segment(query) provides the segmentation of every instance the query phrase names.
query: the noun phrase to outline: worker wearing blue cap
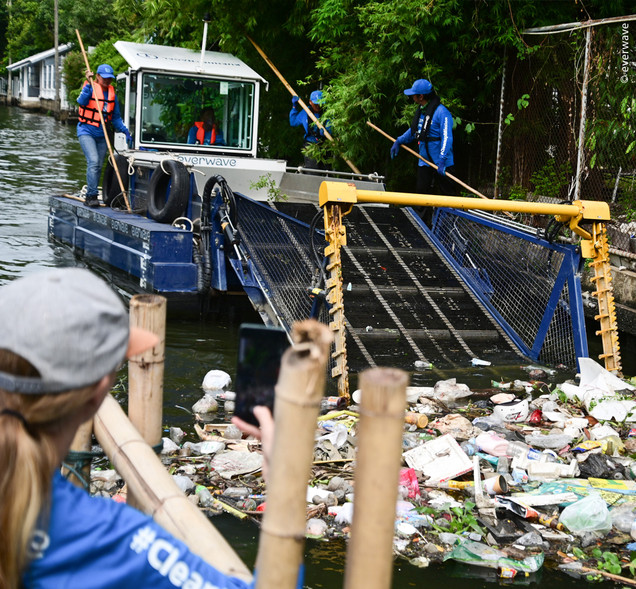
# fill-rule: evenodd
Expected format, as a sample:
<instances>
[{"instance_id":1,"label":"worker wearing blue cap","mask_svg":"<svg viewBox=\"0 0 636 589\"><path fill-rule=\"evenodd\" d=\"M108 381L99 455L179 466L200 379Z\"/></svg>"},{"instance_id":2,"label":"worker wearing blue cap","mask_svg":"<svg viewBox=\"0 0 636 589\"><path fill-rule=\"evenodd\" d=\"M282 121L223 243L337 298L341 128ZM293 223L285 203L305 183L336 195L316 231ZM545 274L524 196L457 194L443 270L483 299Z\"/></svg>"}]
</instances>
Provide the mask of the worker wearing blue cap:
<instances>
[{"instance_id":1,"label":"worker wearing blue cap","mask_svg":"<svg viewBox=\"0 0 636 589\"><path fill-rule=\"evenodd\" d=\"M112 66L108 64L101 64L97 69L94 86L95 90L94 96L93 87L89 82L85 82L77 101L79 105L79 121L77 127L77 136L87 161L87 189L85 199L85 205L92 207L100 206L98 199L98 185L104 160L107 152L107 145L99 113L101 111L105 123L112 122L115 131L124 133L128 142L133 142L129 131L123 122L120 112L119 105L112 82L115 76ZM88 80L94 75L89 70L86 74Z\"/></svg>"},{"instance_id":2,"label":"worker wearing blue cap","mask_svg":"<svg viewBox=\"0 0 636 589\"><path fill-rule=\"evenodd\" d=\"M453 121L452 116L448 109L441 103L430 82L425 79L417 79L412 87L403 91L405 95L412 96L415 103L419 105L410 125L406 132L397 138L390 150L391 158L398 156L400 146L418 139L420 155L437 166L437 174L426 162L419 160L416 191L420 193L431 193L435 184L438 194L455 195L454 185L445 174L451 172L454 164L453 149Z\"/></svg>"},{"instance_id":3,"label":"worker wearing blue cap","mask_svg":"<svg viewBox=\"0 0 636 589\"><path fill-rule=\"evenodd\" d=\"M313 122L306 111L302 107L297 96L292 96L292 107L289 116L290 125L293 127L302 125L305 131L304 140L304 146L321 143L325 140L324 131ZM318 120L322 114L323 94L321 90L315 90L310 94L309 107ZM304 158L304 167L314 169L329 169L325 164L305 155ZM329 122L325 121L323 125L329 134L331 134L331 128Z\"/></svg>"}]
</instances>

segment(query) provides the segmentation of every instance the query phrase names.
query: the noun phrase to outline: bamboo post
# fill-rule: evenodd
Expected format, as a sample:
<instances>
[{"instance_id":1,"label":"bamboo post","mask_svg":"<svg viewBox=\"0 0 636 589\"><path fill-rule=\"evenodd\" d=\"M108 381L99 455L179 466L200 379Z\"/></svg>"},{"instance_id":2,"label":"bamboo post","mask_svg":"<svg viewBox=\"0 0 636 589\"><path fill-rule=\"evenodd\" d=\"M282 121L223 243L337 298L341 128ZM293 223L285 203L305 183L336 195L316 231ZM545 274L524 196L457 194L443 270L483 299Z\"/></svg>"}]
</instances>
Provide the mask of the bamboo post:
<instances>
[{"instance_id":1,"label":"bamboo post","mask_svg":"<svg viewBox=\"0 0 636 589\"><path fill-rule=\"evenodd\" d=\"M129 397L128 414L130 419L144 439L151 446L155 446L161 442L162 434L163 383L165 351L166 297L156 295L144 294L133 296L130 303L130 325L142 328L157 335L160 341L155 347L141 354L130 359L128 363L129 385Z\"/></svg>"},{"instance_id":2,"label":"bamboo post","mask_svg":"<svg viewBox=\"0 0 636 589\"><path fill-rule=\"evenodd\" d=\"M316 424L321 399L324 391L331 336L328 328L314 320L307 320L295 325L293 331L294 347L287 350L283 356L278 383L276 387L275 416L276 426L269 473L267 509L264 514L256 563L256 589L296 589L303 555L306 525L306 489L311 470Z\"/></svg>"},{"instance_id":3,"label":"bamboo post","mask_svg":"<svg viewBox=\"0 0 636 589\"><path fill-rule=\"evenodd\" d=\"M250 572L220 533L215 528L199 508L188 500L152 450L136 430L116 400L108 395L94 418L95 435L115 468L127 483L130 490L138 500L144 512L152 515L156 522L175 536L186 543L192 552L197 554L222 573L236 577L249 583L251 579Z\"/></svg>"},{"instance_id":4,"label":"bamboo post","mask_svg":"<svg viewBox=\"0 0 636 589\"><path fill-rule=\"evenodd\" d=\"M344 584L345 589L388 589L391 585L393 562L393 541L402 447L402 439L408 375L404 371L384 368L375 368L364 371L360 376L361 404L358 431L358 448L354 483L355 495L351 537L348 545Z\"/></svg>"},{"instance_id":5,"label":"bamboo post","mask_svg":"<svg viewBox=\"0 0 636 589\"><path fill-rule=\"evenodd\" d=\"M159 343L155 347L129 359L128 366L129 393L128 414L129 418L147 444L153 448L162 442L163 376L164 372L165 340L166 299L160 295L133 295L130 304L130 325L142 328L159 336ZM130 491L126 502L133 507L140 508L138 497Z\"/></svg>"}]
</instances>

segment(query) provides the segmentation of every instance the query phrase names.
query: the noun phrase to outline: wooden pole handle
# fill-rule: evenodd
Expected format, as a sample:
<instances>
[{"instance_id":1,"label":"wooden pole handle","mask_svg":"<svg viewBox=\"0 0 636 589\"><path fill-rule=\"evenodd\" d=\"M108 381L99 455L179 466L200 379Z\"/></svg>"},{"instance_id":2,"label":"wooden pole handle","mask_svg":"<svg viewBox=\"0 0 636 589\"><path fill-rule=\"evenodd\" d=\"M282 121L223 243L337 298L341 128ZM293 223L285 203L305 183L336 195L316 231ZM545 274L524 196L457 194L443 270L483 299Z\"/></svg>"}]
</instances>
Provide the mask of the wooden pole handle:
<instances>
[{"instance_id":1,"label":"wooden pole handle","mask_svg":"<svg viewBox=\"0 0 636 589\"><path fill-rule=\"evenodd\" d=\"M489 198L471 187L450 173L446 173L446 176L481 198L487 199ZM431 162L430 162L418 153L407 146L402 144L401 147L410 153L414 155L427 164L437 170L438 166ZM397 140L369 121L366 124L383 135L387 138L394 142Z\"/></svg>"},{"instance_id":2,"label":"wooden pole handle","mask_svg":"<svg viewBox=\"0 0 636 589\"><path fill-rule=\"evenodd\" d=\"M323 132L325 136L333 143L334 139L321 123L311 110L298 95L290 84L286 80L278 70L260 47L251 37L247 36L248 39L253 45L257 51L270 67L275 74L287 89L292 96L298 96L298 102L312 120ZM361 174L360 170L350 161L344 157L343 159L356 174Z\"/></svg>"},{"instance_id":3,"label":"wooden pole handle","mask_svg":"<svg viewBox=\"0 0 636 589\"><path fill-rule=\"evenodd\" d=\"M115 160L113 152L108 135L105 122L102 111L103 106L100 106L95 92L95 84L92 78L92 76L88 75L88 80L91 85L93 91L93 95L98 106L98 110L99 116L110 157L114 169L123 195L128 212L131 212L131 208L125 188L117 166ZM83 57L85 62L87 73L91 71L86 52L78 29L76 29L76 33Z\"/></svg>"}]
</instances>

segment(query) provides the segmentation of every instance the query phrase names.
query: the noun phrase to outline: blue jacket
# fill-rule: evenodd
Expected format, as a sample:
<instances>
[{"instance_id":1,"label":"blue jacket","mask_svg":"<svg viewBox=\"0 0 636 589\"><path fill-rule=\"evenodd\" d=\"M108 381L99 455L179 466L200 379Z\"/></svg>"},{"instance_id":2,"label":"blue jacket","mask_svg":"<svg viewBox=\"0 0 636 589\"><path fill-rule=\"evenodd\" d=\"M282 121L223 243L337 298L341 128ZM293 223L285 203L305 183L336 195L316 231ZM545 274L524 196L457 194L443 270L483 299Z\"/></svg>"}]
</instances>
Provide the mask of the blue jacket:
<instances>
[{"instance_id":1,"label":"blue jacket","mask_svg":"<svg viewBox=\"0 0 636 589\"><path fill-rule=\"evenodd\" d=\"M453 120L449 110L444 105L440 104L433 114L429 134L428 148L429 156L426 149L426 144L423 140L419 142L419 154L426 159L438 165L441 160L445 160L447 168L454 165L453 148ZM396 139L399 144L408 144L415 140L417 134L410 126L407 131ZM425 162L419 159L419 166L428 166ZM424 114L420 114L420 119L419 124L423 124Z\"/></svg>"},{"instance_id":2,"label":"blue jacket","mask_svg":"<svg viewBox=\"0 0 636 589\"><path fill-rule=\"evenodd\" d=\"M36 532L32 546L36 554L22 578L26 589L52 589L89 587L93 589L173 589L177 587L195 587L203 589L245 589L249 586L243 581L226 576L189 551L187 547L144 514L124 504L117 503L109 499L92 497L57 474L53 481L51 510L47 529Z\"/></svg>"},{"instance_id":3,"label":"blue jacket","mask_svg":"<svg viewBox=\"0 0 636 589\"><path fill-rule=\"evenodd\" d=\"M92 125L86 124L80 122L77 126L77 136L88 135L98 139L104 137L103 130L101 124L97 127ZM119 106L119 103L116 97L115 101L111 121L116 132L125 132L127 129L122 119ZM90 84L86 84L83 88L77 100L78 104L85 107L89 102L92 96L92 88Z\"/></svg>"},{"instance_id":4,"label":"blue jacket","mask_svg":"<svg viewBox=\"0 0 636 589\"><path fill-rule=\"evenodd\" d=\"M308 113L303 109L298 110L294 105L289 114L290 126L303 126L305 131L304 139L306 143L319 143L324 141L324 132L310 119ZM327 131L331 134L331 127L328 120L324 122L321 122ZM321 114L314 113L317 119L320 119Z\"/></svg>"}]
</instances>

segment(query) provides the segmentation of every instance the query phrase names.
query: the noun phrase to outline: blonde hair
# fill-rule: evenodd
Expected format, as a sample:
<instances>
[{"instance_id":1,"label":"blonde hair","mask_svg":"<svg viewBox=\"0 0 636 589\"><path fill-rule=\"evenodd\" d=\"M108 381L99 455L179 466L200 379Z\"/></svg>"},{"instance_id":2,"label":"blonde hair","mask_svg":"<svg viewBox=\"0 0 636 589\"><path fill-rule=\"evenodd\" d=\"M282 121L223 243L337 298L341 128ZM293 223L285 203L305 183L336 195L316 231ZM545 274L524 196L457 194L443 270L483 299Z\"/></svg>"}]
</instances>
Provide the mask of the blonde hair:
<instances>
[{"instance_id":1,"label":"blonde hair","mask_svg":"<svg viewBox=\"0 0 636 589\"><path fill-rule=\"evenodd\" d=\"M90 398L94 390L94 385L79 389L56 394L24 395L0 390L0 547L0 587L7 589L17 589L21 583L21 576L28 565L30 541L40 517L45 517L50 504L51 474L58 465L57 448L55 444L55 432L64 426L65 421L83 406ZM0 350L0 370L7 373L24 376L39 376L37 370L22 358L6 350ZM1 413L6 409L13 413Z\"/></svg>"}]
</instances>

